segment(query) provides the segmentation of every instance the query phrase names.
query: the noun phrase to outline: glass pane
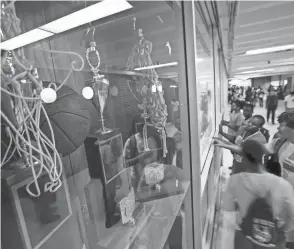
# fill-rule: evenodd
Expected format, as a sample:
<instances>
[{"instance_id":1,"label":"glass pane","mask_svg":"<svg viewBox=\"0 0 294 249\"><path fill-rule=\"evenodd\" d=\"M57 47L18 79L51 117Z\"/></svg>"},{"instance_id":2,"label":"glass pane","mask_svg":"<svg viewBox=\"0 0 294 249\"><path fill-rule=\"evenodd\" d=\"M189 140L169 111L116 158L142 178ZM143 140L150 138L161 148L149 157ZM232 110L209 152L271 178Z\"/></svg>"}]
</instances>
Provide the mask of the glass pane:
<instances>
[{"instance_id":1,"label":"glass pane","mask_svg":"<svg viewBox=\"0 0 294 249\"><path fill-rule=\"evenodd\" d=\"M177 2L153 1L119 1L130 8L91 22L25 46L24 55L19 60L36 69L29 75L23 74L23 81L17 94L31 98L39 97L38 101L34 99L12 98L11 115L17 117L16 122L22 135L27 128L28 132L22 138L33 143L32 152L25 146L1 169L9 175L4 175L7 219L1 224L6 228L10 221L13 229L8 229L10 239L3 241L5 249L45 249L49 248L94 249L100 248L115 249L140 248L157 249L166 248L192 248L192 220L184 214L191 214L191 206L187 205L190 174L187 107L183 103L187 102L185 63L182 53L184 45L181 7ZM37 3L17 1L14 8L21 24L18 34L24 33L86 7L95 6L94 2L68 1L42 1ZM213 81L208 77L203 85L202 115L204 128L203 138L207 137L213 126L209 110L213 103ZM56 191L47 189L47 183L55 182L58 155L62 158L62 186ZM34 199L27 191L26 186L32 179L41 189L40 197ZM203 67L210 74L211 50L202 47ZM8 61L5 66L17 68L15 74L22 70L21 65ZM17 172L6 171L12 163L16 165ZM33 178L33 169L38 168L41 173ZM99 17L101 6L98 1L96 13ZM11 184L11 178L19 179L20 175L22 180ZM13 10L5 18L15 17ZM11 212L11 206L17 206L17 212ZM65 27L65 23L53 28L58 29ZM10 39L16 35L7 33ZM115 7L108 5L108 11ZM2 236L8 238L5 230ZM38 220L38 213L43 217ZM10 22L1 22L5 25Z\"/></svg>"},{"instance_id":2,"label":"glass pane","mask_svg":"<svg viewBox=\"0 0 294 249\"><path fill-rule=\"evenodd\" d=\"M197 53L197 78L196 80L198 96L198 113L200 126L199 126L201 136L200 140L201 156L201 164L203 168L211 143L210 142L212 137L215 130L215 98L214 79L213 56L213 45L211 37L211 34L207 31L199 13L198 14L197 9L195 14L196 20L196 31Z\"/></svg>"}]
</instances>

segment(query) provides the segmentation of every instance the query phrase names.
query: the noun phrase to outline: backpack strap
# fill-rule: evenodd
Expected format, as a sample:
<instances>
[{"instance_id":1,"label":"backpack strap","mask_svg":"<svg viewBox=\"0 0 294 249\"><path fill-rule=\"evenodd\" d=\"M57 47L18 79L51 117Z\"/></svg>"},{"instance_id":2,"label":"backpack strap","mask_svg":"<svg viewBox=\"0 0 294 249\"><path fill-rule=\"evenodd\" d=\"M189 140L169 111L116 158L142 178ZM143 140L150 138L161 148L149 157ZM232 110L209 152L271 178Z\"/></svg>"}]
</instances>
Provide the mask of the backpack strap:
<instances>
[{"instance_id":1,"label":"backpack strap","mask_svg":"<svg viewBox=\"0 0 294 249\"><path fill-rule=\"evenodd\" d=\"M274 150L277 155L280 149L284 144L287 140L282 138L281 138L279 139L278 139L274 146Z\"/></svg>"}]
</instances>

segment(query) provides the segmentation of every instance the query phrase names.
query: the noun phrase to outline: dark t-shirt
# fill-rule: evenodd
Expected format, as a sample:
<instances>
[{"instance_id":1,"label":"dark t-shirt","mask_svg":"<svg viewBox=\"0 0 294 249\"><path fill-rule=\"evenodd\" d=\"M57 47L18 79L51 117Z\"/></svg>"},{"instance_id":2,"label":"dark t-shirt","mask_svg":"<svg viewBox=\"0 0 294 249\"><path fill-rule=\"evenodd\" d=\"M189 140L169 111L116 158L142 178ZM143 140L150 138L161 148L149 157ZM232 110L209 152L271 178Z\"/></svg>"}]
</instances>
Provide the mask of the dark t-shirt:
<instances>
[{"instance_id":1,"label":"dark t-shirt","mask_svg":"<svg viewBox=\"0 0 294 249\"><path fill-rule=\"evenodd\" d=\"M255 198L259 197L264 198L268 198L276 218L278 221L278 226L282 229L283 233L278 235L279 246L285 244L285 236L286 232L294 230L294 191L291 185L287 181L282 178L269 173L243 173L245 172L231 176L229 180L226 190L223 197L223 205L222 207L224 211L232 212L237 211L237 226L240 225L243 218L246 214L249 206ZM269 200L269 196L273 197Z\"/></svg>"}]
</instances>

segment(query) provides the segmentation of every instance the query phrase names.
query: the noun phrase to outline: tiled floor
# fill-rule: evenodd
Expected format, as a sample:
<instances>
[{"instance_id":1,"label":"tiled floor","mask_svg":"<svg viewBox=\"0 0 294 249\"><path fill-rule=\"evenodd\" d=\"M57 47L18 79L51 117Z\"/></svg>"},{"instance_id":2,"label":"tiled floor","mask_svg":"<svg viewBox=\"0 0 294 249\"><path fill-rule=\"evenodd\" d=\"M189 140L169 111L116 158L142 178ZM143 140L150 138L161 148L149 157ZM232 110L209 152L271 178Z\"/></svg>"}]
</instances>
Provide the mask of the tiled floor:
<instances>
[{"instance_id":1,"label":"tiled floor","mask_svg":"<svg viewBox=\"0 0 294 249\"><path fill-rule=\"evenodd\" d=\"M221 207L221 200L222 192L225 190L227 181L230 175L230 171L229 168L232 164L233 157L232 156L231 152L227 150L224 150L223 159L223 166L220 171L220 202L217 207ZM213 243L212 244L211 249L218 249L218 245L220 245L220 242L221 238L219 232L222 225L222 220L220 210L220 209L221 208L217 208L215 222L215 227ZM277 120L275 125L272 125L270 121L270 123L266 123L264 127L270 131L271 137L277 132L278 123ZM258 106L256 106L254 110L254 114L257 115L255 114L263 115L266 119L266 115L267 111L264 107L262 108ZM276 113L276 117L284 111L284 103L283 101L279 101L279 105Z\"/></svg>"}]
</instances>

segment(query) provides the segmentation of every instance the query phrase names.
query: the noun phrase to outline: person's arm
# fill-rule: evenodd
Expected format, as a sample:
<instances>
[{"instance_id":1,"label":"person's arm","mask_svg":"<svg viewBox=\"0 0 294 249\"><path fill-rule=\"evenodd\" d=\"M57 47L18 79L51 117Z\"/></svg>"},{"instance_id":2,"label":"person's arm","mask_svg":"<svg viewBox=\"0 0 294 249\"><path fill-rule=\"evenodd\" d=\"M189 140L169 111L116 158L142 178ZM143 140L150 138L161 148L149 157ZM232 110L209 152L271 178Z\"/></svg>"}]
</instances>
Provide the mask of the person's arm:
<instances>
[{"instance_id":1,"label":"person's arm","mask_svg":"<svg viewBox=\"0 0 294 249\"><path fill-rule=\"evenodd\" d=\"M223 140L223 139L218 137L214 137L214 144L222 143L224 144L231 145L235 143L229 142L231 141Z\"/></svg>"},{"instance_id":2,"label":"person's arm","mask_svg":"<svg viewBox=\"0 0 294 249\"><path fill-rule=\"evenodd\" d=\"M274 150L275 144L279 138L275 138L277 139L274 139L270 142L264 145L265 153L267 155L271 155L275 153L275 148Z\"/></svg>"},{"instance_id":3,"label":"person's arm","mask_svg":"<svg viewBox=\"0 0 294 249\"><path fill-rule=\"evenodd\" d=\"M136 165L140 160L149 156L150 156L150 151L142 153L137 156L132 158L132 150L134 150L137 148L132 148L131 141L130 137L126 142L124 148L123 155L125 159L125 161L126 167L130 167Z\"/></svg>"},{"instance_id":4,"label":"person's arm","mask_svg":"<svg viewBox=\"0 0 294 249\"><path fill-rule=\"evenodd\" d=\"M214 141L217 143L213 144L217 147L218 147L230 150L233 153L240 154L238 155L243 155L242 148L243 147L233 144L227 144L220 141Z\"/></svg>"},{"instance_id":5,"label":"person's arm","mask_svg":"<svg viewBox=\"0 0 294 249\"><path fill-rule=\"evenodd\" d=\"M238 131L238 130L240 126L238 127L239 126L234 126L229 124L226 126L232 130L237 131Z\"/></svg>"},{"instance_id":6,"label":"person's arm","mask_svg":"<svg viewBox=\"0 0 294 249\"><path fill-rule=\"evenodd\" d=\"M236 136L228 134L229 133L225 133L222 129L221 131L220 129L219 134L228 140L229 142L234 143L234 142L236 138Z\"/></svg>"},{"instance_id":7,"label":"person's arm","mask_svg":"<svg viewBox=\"0 0 294 249\"><path fill-rule=\"evenodd\" d=\"M125 160L126 166L126 167L130 167L135 165L139 163L139 161L145 158L147 158L152 155L153 151L147 151L143 153L134 158L127 159Z\"/></svg>"}]
</instances>

